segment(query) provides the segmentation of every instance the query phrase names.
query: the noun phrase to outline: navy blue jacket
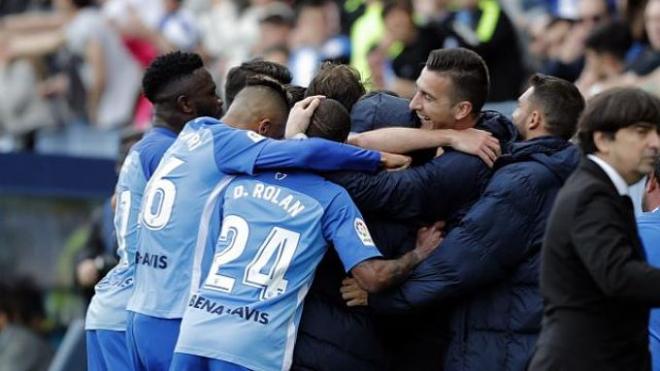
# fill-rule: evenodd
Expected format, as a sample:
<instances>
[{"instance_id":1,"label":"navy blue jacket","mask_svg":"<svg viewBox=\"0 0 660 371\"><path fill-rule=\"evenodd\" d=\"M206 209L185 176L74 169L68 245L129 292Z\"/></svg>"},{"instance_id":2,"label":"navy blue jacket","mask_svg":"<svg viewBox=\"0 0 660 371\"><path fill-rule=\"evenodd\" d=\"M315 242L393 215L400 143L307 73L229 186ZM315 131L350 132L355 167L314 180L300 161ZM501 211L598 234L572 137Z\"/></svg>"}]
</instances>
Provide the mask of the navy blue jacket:
<instances>
[{"instance_id":1,"label":"navy blue jacket","mask_svg":"<svg viewBox=\"0 0 660 371\"><path fill-rule=\"evenodd\" d=\"M409 100L384 93L375 93L356 102L351 111L351 132L359 133L387 127L419 127L420 125L418 116L414 112L409 110Z\"/></svg>"},{"instance_id":2,"label":"navy blue jacket","mask_svg":"<svg viewBox=\"0 0 660 371\"><path fill-rule=\"evenodd\" d=\"M478 157L447 149L443 155L417 167L397 172L384 172L374 175L352 172L332 174L327 177L346 188L366 218L376 244L386 257L393 257L413 247L417 222L448 220L455 225L478 198L493 172ZM338 370L385 370L390 353L380 341L384 338L374 316L370 314L368 308L358 309L347 308L339 294L342 279L345 275L335 258L327 257L317 272L315 281L306 300L294 355L293 369ZM517 134L516 130L507 118L495 112L483 112L476 127L492 132L506 150ZM405 220L408 225L390 222L386 219ZM434 339L428 339L428 344L435 344ZM442 345L437 342L435 350Z\"/></svg>"},{"instance_id":3,"label":"navy blue jacket","mask_svg":"<svg viewBox=\"0 0 660 371\"><path fill-rule=\"evenodd\" d=\"M438 249L426 260L419 265L402 285L386 293L369 296L369 305L382 313L405 313L429 305L453 305L450 323L451 339L445 362L444 370L524 370L532 354L534 344L540 330L542 302L538 286L540 249L547 219L558 191L579 162L579 152L574 146L559 138L547 136L513 144L509 155L501 156L496 165L497 169L481 198L473 206L458 225L450 231Z\"/></svg>"}]
</instances>

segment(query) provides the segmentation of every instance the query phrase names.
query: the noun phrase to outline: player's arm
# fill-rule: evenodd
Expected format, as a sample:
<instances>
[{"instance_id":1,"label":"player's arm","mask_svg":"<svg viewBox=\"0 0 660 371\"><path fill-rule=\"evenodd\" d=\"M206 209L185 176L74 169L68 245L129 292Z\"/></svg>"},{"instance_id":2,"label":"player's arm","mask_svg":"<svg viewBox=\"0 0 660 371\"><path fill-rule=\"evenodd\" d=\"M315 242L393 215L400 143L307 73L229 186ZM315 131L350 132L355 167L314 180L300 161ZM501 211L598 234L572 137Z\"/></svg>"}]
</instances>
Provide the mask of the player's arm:
<instances>
[{"instance_id":1,"label":"player's arm","mask_svg":"<svg viewBox=\"0 0 660 371\"><path fill-rule=\"evenodd\" d=\"M464 194L475 194L481 190L481 184L480 179L484 179L489 171L479 159L461 155L452 157L450 161L447 157L435 159L421 166L394 172L381 172L375 175L353 172L345 172L324 174L329 180L344 187L349 193L361 211L370 214L374 213L399 220L405 220L422 216L432 211L434 215L443 210L447 210L448 206L457 199L465 199ZM479 187L478 191L472 188ZM457 161L462 162L458 166Z\"/></svg>"},{"instance_id":2,"label":"player's arm","mask_svg":"<svg viewBox=\"0 0 660 371\"><path fill-rule=\"evenodd\" d=\"M368 305L379 313L388 314L399 314L406 313L442 300L468 295L476 289L503 279L511 272L511 268L516 266L540 247L541 241L535 231L544 226L535 221L549 205L544 202L539 202L539 192L547 191L533 185L526 179L516 175L516 168L506 166L497 177L493 179L479 201L468 212L459 225L452 229L444 239L441 247L415 268L406 281L394 289L374 295L367 295L359 290L355 282L346 281L342 290L342 295L349 305Z\"/></svg>"},{"instance_id":3,"label":"player's arm","mask_svg":"<svg viewBox=\"0 0 660 371\"><path fill-rule=\"evenodd\" d=\"M492 167L497 157L501 154L499 141L489 132L472 128L464 130L444 129L432 130L392 127L351 135L347 143L368 149L397 153L406 153L422 149L446 146L452 147L456 150L477 156L483 160L488 166Z\"/></svg>"},{"instance_id":4,"label":"player's arm","mask_svg":"<svg viewBox=\"0 0 660 371\"><path fill-rule=\"evenodd\" d=\"M371 292L379 291L399 281L407 275L413 267L428 256L437 246L441 238L441 231L442 223L437 223L431 227L420 230L416 248L398 259L394 260L382 260L382 256L376 247L358 209L344 190L340 190L332 201L326 208L321 220L324 238L328 241L332 241L334 247L347 272L351 272L365 289Z\"/></svg>"},{"instance_id":5,"label":"player's arm","mask_svg":"<svg viewBox=\"0 0 660 371\"><path fill-rule=\"evenodd\" d=\"M265 144L255 163L255 169L273 169L290 168L307 169L319 171L327 171L348 170L374 172L380 168L395 169L406 167L410 164L410 158L406 156L382 153L317 138L312 138L304 140L298 140L270 141Z\"/></svg>"},{"instance_id":6,"label":"player's arm","mask_svg":"<svg viewBox=\"0 0 660 371\"><path fill-rule=\"evenodd\" d=\"M105 60L103 46L98 38L90 38L85 47L85 55L93 77L92 80L92 84L87 92L87 112L91 122L98 125L97 114L100 104L102 95L107 83Z\"/></svg>"},{"instance_id":7,"label":"player's arm","mask_svg":"<svg viewBox=\"0 0 660 371\"><path fill-rule=\"evenodd\" d=\"M397 259L390 260L376 259L371 259L361 262L351 269L351 273L357 283L361 288L370 293L374 293L382 290L402 281L408 276L412 269L429 256L441 242L441 229L444 223L437 223L429 227L422 228L418 231L416 248L408 252Z\"/></svg>"}]
</instances>

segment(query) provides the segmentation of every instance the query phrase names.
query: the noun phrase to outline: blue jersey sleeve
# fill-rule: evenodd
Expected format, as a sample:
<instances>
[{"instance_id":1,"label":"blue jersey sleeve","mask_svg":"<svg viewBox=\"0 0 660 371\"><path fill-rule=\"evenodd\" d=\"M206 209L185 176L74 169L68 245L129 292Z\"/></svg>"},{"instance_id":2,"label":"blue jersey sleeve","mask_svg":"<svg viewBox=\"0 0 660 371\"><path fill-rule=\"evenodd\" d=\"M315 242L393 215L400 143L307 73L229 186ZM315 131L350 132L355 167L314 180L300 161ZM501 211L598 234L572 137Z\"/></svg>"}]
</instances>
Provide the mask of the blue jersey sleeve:
<instances>
[{"instance_id":1,"label":"blue jersey sleeve","mask_svg":"<svg viewBox=\"0 0 660 371\"><path fill-rule=\"evenodd\" d=\"M248 174L253 174L255 170L281 169L290 168L324 171L347 169L358 171L368 171L372 172L378 169L380 162L380 156L378 152L360 149L355 147L320 139L298 140L276 140L268 139L254 132L235 129L225 126L223 130L218 130L214 133L215 159L219 170L229 174L243 173Z\"/></svg>"},{"instance_id":2,"label":"blue jersey sleeve","mask_svg":"<svg viewBox=\"0 0 660 371\"><path fill-rule=\"evenodd\" d=\"M257 160L256 166L262 169L295 168L307 169L319 171L330 171L344 169L349 170L373 172L377 170L380 164L380 156L378 152L362 149L352 146L317 138L311 138L304 140L284 140L280 141L270 140L266 143L264 149Z\"/></svg>"},{"instance_id":3,"label":"blue jersey sleeve","mask_svg":"<svg viewBox=\"0 0 660 371\"><path fill-rule=\"evenodd\" d=\"M331 202L327 207L323 216L322 223L323 232L325 239L332 242L347 273L359 263L370 258L378 257L382 256L376 247L365 223L359 211L346 192L343 189Z\"/></svg>"}]
</instances>

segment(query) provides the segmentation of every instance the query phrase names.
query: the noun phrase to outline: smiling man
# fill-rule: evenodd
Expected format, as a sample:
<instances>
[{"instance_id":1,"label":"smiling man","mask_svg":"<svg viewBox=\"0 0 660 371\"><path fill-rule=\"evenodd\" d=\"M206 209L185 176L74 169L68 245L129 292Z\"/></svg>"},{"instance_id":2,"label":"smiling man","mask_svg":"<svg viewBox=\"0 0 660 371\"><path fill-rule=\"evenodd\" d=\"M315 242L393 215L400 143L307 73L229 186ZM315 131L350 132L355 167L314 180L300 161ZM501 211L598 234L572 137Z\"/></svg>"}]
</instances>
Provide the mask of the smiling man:
<instances>
[{"instance_id":1,"label":"smiling man","mask_svg":"<svg viewBox=\"0 0 660 371\"><path fill-rule=\"evenodd\" d=\"M650 370L648 331L649 309L660 305L660 270L648 265L638 233L628 187L651 172L660 148L660 100L649 93L633 88L607 90L590 101L579 125L580 145L586 157L559 193L550 217L542 250L542 262L540 284L544 302L543 328L529 370Z\"/></svg>"}]
</instances>

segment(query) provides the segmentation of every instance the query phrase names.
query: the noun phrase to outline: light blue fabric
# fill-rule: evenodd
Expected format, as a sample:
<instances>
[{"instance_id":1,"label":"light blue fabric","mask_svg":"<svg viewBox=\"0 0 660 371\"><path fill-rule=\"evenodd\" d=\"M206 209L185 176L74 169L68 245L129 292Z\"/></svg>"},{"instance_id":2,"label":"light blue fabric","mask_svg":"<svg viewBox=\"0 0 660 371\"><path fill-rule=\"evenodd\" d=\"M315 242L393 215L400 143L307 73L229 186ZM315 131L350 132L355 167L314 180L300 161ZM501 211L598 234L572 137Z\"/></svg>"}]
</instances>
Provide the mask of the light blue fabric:
<instances>
[{"instance_id":1,"label":"light blue fabric","mask_svg":"<svg viewBox=\"0 0 660 371\"><path fill-rule=\"evenodd\" d=\"M194 293L190 299L183 320L176 352L223 360L256 370L285 370L290 368L296 335L303 308L302 304L317 267L325 252L328 242L332 242L347 272L361 261L380 255L359 212L345 190L315 175L279 172L262 174L253 178L239 177L229 184L217 203L210 222L209 235L206 247L196 251L196 262L201 262L201 275L198 280L193 277ZM218 336L221 334L236 334L241 336Z\"/></svg>"},{"instance_id":2,"label":"light blue fabric","mask_svg":"<svg viewBox=\"0 0 660 371\"><path fill-rule=\"evenodd\" d=\"M641 215L637 218L639 232L647 257L648 263L656 267L660 267L660 209L653 212L648 212ZM650 343L650 347L652 358L652 367L653 371L660 371L660 309L655 309L651 311L649 327Z\"/></svg>"}]
</instances>

